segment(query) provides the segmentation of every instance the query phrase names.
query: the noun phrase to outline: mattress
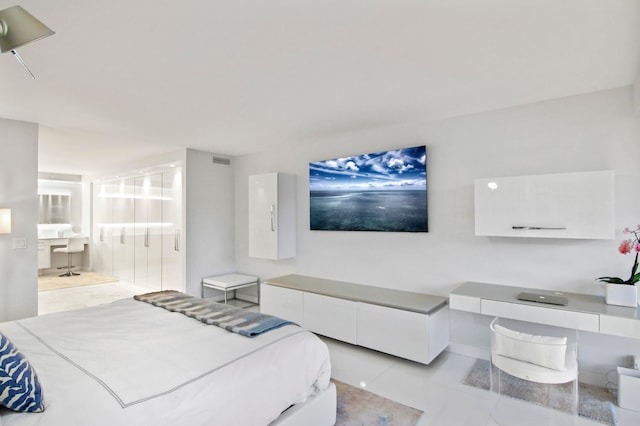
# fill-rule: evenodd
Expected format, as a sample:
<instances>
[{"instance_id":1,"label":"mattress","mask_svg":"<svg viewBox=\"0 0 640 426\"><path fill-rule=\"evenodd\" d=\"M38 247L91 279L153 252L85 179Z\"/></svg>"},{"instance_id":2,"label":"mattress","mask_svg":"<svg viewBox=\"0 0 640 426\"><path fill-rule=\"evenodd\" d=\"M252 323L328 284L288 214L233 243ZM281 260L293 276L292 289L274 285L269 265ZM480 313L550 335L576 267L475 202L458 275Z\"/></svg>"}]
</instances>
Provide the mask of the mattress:
<instances>
[{"instance_id":1,"label":"mattress","mask_svg":"<svg viewBox=\"0 0 640 426\"><path fill-rule=\"evenodd\" d=\"M44 394L45 411L41 413L15 413L5 409L0 410L1 426L110 425L267 425L292 405L302 403L328 387L331 369L327 346L313 334L295 325L288 325L258 336L250 338L138 301L127 299L100 306L53 314L0 324L0 331L8 337L28 359L38 375Z\"/></svg>"}]
</instances>

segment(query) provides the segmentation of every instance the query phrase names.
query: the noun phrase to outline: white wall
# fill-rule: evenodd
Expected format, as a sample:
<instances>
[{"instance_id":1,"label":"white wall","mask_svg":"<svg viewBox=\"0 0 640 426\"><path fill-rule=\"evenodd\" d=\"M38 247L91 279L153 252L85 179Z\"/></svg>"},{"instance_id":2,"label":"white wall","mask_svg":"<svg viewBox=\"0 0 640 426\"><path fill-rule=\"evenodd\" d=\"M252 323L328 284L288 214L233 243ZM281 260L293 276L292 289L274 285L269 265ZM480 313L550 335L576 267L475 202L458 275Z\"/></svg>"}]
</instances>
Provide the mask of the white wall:
<instances>
[{"instance_id":1,"label":"white wall","mask_svg":"<svg viewBox=\"0 0 640 426\"><path fill-rule=\"evenodd\" d=\"M233 164L229 165L213 164L213 153L187 149L186 165L183 169L184 173L184 188L186 197L185 218L186 237L185 242L186 278L186 293L196 296L201 295L201 282L204 277L229 273L234 271L234 181Z\"/></svg>"},{"instance_id":2,"label":"white wall","mask_svg":"<svg viewBox=\"0 0 640 426\"><path fill-rule=\"evenodd\" d=\"M37 315L37 225L38 220L37 171L38 125L31 123L0 119L0 151L4 153L0 158L0 208L12 208L12 233L8 235L0 235L0 297L0 321L12 320ZM25 238L27 242L27 249L12 249L13 238Z\"/></svg>"},{"instance_id":3,"label":"white wall","mask_svg":"<svg viewBox=\"0 0 640 426\"><path fill-rule=\"evenodd\" d=\"M632 87L618 89L441 121L416 123L312 140L301 140L298 146L288 151L270 152L236 158L236 265L238 270L266 278L288 273L295 273L446 296L459 284L469 280L598 294L604 294L604 287L594 279L603 275L624 275L629 273L633 259L618 254L616 250L622 227L640 224L640 167L640 117L634 113ZM358 232L309 231L308 162L420 144L427 145L429 234ZM486 177L601 170L614 169L616 176L616 240L565 240L474 237L473 184L475 178ZM297 238L298 254L294 260L270 261L247 258L247 175L274 171L297 174ZM468 330L475 320L463 316L454 329ZM469 335L458 336L454 333L451 339L466 343ZM591 366L596 370L606 368L600 364Z\"/></svg>"}]
</instances>

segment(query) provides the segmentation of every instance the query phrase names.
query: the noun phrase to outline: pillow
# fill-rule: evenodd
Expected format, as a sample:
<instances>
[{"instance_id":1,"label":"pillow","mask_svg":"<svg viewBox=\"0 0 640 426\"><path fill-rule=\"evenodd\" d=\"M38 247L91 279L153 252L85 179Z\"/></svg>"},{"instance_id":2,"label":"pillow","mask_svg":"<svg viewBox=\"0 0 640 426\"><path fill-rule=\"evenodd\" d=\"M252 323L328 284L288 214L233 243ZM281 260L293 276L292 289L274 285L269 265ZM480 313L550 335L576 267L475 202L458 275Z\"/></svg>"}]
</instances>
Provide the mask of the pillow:
<instances>
[{"instance_id":1,"label":"pillow","mask_svg":"<svg viewBox=\"0 0 640 426\"><path fill-rule=\"evenodd\" d=\"M545 367L561 371L565 371L565 358L567 346L567 337L559 337L537 336L511 330L496 324L494 327L495 331L494 348L494 352L499 355Z\"/></svg>"},{"instance_id":2,"label":"pillow","mask_svg":"<svg viewBox=\"0 0 640 426\"><path fill-rule=\"evenodd\" d=\"M44 411L43 397L41 386L35 372L25 357L19 351L7 337L0 333L0 405L19 412L40 412Z\"/></svg>"}]
</instances>

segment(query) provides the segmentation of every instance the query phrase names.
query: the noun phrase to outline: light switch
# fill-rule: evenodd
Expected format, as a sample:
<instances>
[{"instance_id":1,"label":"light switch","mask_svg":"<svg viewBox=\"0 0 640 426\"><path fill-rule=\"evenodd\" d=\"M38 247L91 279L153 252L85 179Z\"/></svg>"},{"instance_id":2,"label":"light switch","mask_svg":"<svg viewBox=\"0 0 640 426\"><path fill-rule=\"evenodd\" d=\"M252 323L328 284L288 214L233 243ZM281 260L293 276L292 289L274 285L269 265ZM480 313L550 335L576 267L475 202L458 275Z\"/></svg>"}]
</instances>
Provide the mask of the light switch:
<instances>
[{"instance_id":1,"label":"light switch","mask_svg":"<svg viewBox=\"0 0 640 426\"><path fill-rule=\"evenodd\" d=\"M15 249L26 249L27 247L27 242L26 238L13 238L12 243L12 248Z\"/></svg>"}]
</instances>

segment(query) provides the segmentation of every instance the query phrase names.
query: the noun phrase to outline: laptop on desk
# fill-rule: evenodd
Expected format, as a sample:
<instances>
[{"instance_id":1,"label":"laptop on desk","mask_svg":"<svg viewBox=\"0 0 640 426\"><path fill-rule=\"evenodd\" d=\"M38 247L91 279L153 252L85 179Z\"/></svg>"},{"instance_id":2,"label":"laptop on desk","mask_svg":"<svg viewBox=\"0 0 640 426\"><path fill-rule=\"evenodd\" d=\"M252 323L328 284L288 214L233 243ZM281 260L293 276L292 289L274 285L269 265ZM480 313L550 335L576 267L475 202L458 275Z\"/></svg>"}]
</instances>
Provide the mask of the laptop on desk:
<instances>
[{"instance_id":1,"label":"laptop on desk","mask_svg":"<svg viewBox=\"0 0 640 426\"><path fill-rule=\"evenodd\" d=\"M549 295L537 293L521 292L517 297L518 300L549 304L564 306L568 305L568 300L566 297Z\"/></svg>"}]
</instances>

